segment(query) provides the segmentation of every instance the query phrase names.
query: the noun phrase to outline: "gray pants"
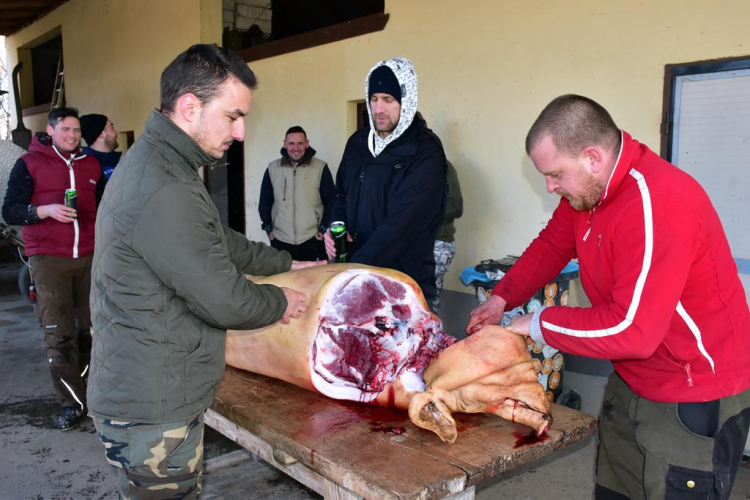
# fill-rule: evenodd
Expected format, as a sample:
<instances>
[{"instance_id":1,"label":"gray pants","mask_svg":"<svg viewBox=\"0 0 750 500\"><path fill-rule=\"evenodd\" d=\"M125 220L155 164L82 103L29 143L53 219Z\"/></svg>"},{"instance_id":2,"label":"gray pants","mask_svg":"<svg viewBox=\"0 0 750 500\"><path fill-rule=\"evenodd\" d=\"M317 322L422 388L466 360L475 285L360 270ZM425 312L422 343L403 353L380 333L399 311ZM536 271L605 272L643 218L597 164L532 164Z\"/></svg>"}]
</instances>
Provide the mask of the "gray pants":
<instances>
[{"instance_id":1,"label":"gray pants","mask_svg":"<svg viewBox=\"0 0 750 500\"><path fill-rule=\"evenodd\" d=\"M655 402L636 396L615 372L609 378L599 420L600 439L597 463L597 499L687 499L698 498L709 499L728 498L731 480L718 481L717 469L731 464L717 464L716 457L728 457L739 462L747 435L747 424L731 426L736 417L745 408L750 407L750 388L735 396L700 404L691 408L701 408L704 404L710 411L696 421L702 424L709 420L715 420L714 429L722 438L718 446L738 446L733 454L724 449L715 454L718 436L710 431L711 437L694 432L680 415L684 415L685 404ZM710 414L715 409L715 419L710 418ZM744 437L741 429L744 425Z\"/></svg>"},{"instance_id":2,"label":"gray pants","mask_svg":"<svg viewBox=\"0 0 750 500\"><path fill-rule=\"evenodd\" d=\"M445 275L448 271L456 252L456 247L455 242L449 242L436 240L434 247L434 257L436 264L436 270L435 275L437 290L437 296L431 301L432 309L439 314L442 306L441 297Z\"/></svg>"},{"instance_id":3,"label":"gray pants","mask_svg":"<svg viewBox=\"0 0 750 500\"><path fill-rule=\"evenodd\" d=\"M163 424L151 424L133 423L93 418L100 438L104 445L107 461L118 469L118 490L121 499L147 499L151 500L170 499L194 499L199 497L202 488L203 472L203 454L204 416L202 411L199 415L187 421Z\"/></svg>"}]
</instances>

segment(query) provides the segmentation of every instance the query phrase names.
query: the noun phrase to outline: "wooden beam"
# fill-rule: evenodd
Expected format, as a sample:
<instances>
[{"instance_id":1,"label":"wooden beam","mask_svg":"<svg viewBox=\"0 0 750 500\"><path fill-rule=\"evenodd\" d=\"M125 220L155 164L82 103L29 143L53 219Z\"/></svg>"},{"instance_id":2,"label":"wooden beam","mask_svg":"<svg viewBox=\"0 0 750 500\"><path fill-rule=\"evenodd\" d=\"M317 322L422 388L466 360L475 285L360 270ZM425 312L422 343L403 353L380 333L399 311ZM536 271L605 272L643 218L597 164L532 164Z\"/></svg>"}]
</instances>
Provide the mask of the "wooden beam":
<instances>
[{"instance_id":1,"label":"wooden beam","mask_svg":"<svg viewBox=\"0 0 750 500\"><path fill-rule=\"evenodd\" d=\"M16 18L15 22L7 24L5 28L0 28L0 35L5 36L10 36L33 23L69 0L3 0L0 4L3 10L0 14L4 19L8 18L6 12L13 9L34 10L26 16Z\"/></svg>"},{"instance_id":2,"label":"wooden beam","mask_svg":"<svg viewBox=\"0 0 750 500\"><path fill-rule=\"evenodd\" d=\"M28 8L44 9L48 9L54 6L59 2L55 1L45 0L3 0L0 4L0 9Z\"/></svg>"},{"instance_id":3,"label":"wooden beam","mask_svg":"<svg viewBox=\"0 0 750 500\"><path fill-rule=\"evenodd\" d=\"M252 453L245 449L240 449L229 453L209 459L204 460L204 471L207 473L223 468L235 465L242 462L252 459Z\"/></svg>"},{"instance_id":4,"label":"wooden beam","mask_svg":"<svg viewBox=\"0 0 750 500\"><path fill-rule=\"evenodd\" d=\"M3 21L16 20L18 19L29 20L33 19L38 16L41 11L15 9L11 10L4 10L0 7L0 15Z\"/></svg>"},{"instance_id":5,"label":"wooden beam","mask_svg":"<svg viewBox=\"0 0 750 500\"><path fill-rule=\"evenodd\" d=\"M237 51L238 55L248 62L272 57L350 38L374 32L383 30L388 22L389 14L378 13L355 19L350 21L277 40L253 47Z\"/></svg>"},{"instance_id":6,"label":"wooden beam","mask_svg":"<svg viewBox=\"0 0 750 500\"><path fill-rule=\"evenodd\" d=\"M32 107L24 108L22 112L23 117L33 116L39 114L48 114L51 109L51 103L46 103L38 105Z\"/></svg>"}]
</instances>

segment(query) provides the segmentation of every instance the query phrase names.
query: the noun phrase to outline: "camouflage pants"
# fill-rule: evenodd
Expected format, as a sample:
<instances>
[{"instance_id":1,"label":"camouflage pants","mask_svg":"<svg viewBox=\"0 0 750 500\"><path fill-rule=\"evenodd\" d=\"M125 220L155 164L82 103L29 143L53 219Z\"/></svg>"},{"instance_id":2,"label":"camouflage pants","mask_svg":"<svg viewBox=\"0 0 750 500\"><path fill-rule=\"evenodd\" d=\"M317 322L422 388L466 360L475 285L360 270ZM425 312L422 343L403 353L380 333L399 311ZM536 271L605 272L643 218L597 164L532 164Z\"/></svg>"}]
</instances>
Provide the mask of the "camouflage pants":
<instances>
[{"instance_id":1,"label":"camouflage pants","mask_svg":"<svg viewBox=\"0 0 750 500\"><path fill-rule=\"evenodd\" d=\"M92 341L90 331L91 323L89 303L91 269L93 254L78 258L66 258L48 255L35 255L30 257L31 271L37 293L37 313L44 333L53 385L62 406L84 409L86 402L86 387L85 378L87 374Z\"/></svg>"},{"instance_id":2,"label":"camouflage pants","mask_svg":"<svg viewBox=\"0 0 750 500\"><path fill-rule=\"evenodd\" d=\"M436 240L434 247L434 257L436 265L435 275L437 290L437 296L431 301L432 309L437 313L441 312L441 297L444 281L444 276L448 271L456 252L456 247L455 242L449 242Z\"/></svg>"},{"instance_id":3,"label":"camouflage pants","mask_svg":"<svg viewBox=\"0 0 750 500\"><path fill-rule=\"evenodd\" d=\"M204 417L203 412L188 421L163 424L151 424L131 423L93 417L100 439L104 445L107 461L118 469L118 489L121 499L135 500L140 499L194 499L199 497L202 488L203 472L203 451Z\"/></svg>"}]
</instances>

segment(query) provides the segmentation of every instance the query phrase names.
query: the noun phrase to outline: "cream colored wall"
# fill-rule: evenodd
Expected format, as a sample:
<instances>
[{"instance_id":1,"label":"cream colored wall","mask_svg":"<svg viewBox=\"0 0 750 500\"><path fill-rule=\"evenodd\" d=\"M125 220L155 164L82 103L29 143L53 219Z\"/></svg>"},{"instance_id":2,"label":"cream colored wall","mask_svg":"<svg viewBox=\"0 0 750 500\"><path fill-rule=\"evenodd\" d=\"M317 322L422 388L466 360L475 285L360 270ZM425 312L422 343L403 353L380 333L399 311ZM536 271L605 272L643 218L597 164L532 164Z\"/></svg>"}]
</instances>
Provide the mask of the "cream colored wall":
<instances>
[{"instance_id":1,"label":"cream colored wall","mask_svg":"<svg viewBox=\"0 0 750 500\"><path fill-rule=\"evenodd\" d=\"M465 202L464 216L456 222L458 252L446 281L447 288L469 292L457 279L461 268L487 258L520 253L544 225L557 203L557 197L546 193L543 181L524 154L524 136L542 108L553 98L564 93L579 93L597 100L609 110L618 124L655 150L659 149L664 69L665 64L750 55L750 33L746 27L750 1L662 0L655 2L580 0L567 2L532 0L521 2L472 1L459 4L446 0L394 0L385 2L390 19L384 31L249 64L260 79L253 110L247 121L246 158L247 225L251 238L265 241L257 214L259 187L266 164L278 155L285 129L296 123L307 129L311 143L336 171L348 136L347 101L364 98L364 79L370 67L379 60L403 54L414 62L420 83L419 108L442 141L459 174Z\"/></svg>"},{"instance_id":2,"label":"cream colored wall","mask_svg":"<svg viewBox=\"0 0 750 500\"><path fill-rule=\"evenodd\" d=\"M258 189L266 164L278 155L285 130L295 123L307 128L311 143L336 171L347 138L353 130L354 111L350 103L364 98L364 77L374 62L401 54L413 59L420 81L420 109L442 139L448 155L458 169L465 200L465 216L456 222L458 252L447 281L447 288L467 292L458 280L459 270L482 259L520 253L543 226L558 200L545 192L543 183L522 151L526 131L545 104L559 94L574 92L593 97L610 110L618 124L658 151L664 64L750 55L750 36L743 23L750 13L750 3L743 0L631 2L624 0L555 2L551 1L503 2L476 0L460 5L446 0L393 0L385 3L390 19L384 31L249 64L261 80L247 124L246 155L247 226L250 237L264 241L257 212ZM220 0L72 0L7 40L8 66L15 66L18 50L61 25L63 35L68 103L85 113L102 112L111 116L118 129L140 132L151 110L158 105L159 74L175 55L194 42L219 42L221 35ZM25 118L26 126L36 131L44 129L45 114Z\"/></svg>"},{"instance_id":3,"label":"cream colored wall","mask_svg":"<svg viewBox=\"0 0 750 500\"><path fill-rule=\"evenodd\" d=\"M189 46L198 42L212 43L221 41L221 0L71 0L27 28L5 40L9 67L14 67L18 58L18 49L32 42L57 27L62 27L67 105L79 108L81 114L94 112L106 114L120 131L132 130L139 136L152 109L159 106L159 80L161 72L174 57ZM44 129L47 116L43 113L24 118L25 126L36 132Z\"/></svg>"},{"instance_id":4,"label":"cream colored wall","mask_svg":"<svg viewBox=\"0 0 750 500\"><path fill-rule=\"evenodd\" d=\"M47 119L48 117L48 113L40 113L34 115L28 116L23 119L25 127L35 133L46 130ZM15 128L15 123L12 127Z\"/></svg>"}]
</instances>

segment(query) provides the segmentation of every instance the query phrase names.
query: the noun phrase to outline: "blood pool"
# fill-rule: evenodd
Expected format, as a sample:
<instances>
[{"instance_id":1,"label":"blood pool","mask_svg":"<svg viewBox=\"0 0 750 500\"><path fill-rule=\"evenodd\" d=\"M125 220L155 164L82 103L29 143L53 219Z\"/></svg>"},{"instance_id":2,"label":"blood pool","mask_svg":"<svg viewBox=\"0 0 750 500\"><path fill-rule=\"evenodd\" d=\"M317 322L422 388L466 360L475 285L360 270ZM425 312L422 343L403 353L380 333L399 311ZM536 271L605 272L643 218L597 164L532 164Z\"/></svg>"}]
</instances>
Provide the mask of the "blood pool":
<instances>
[{"instance_id":1,"label":"blood pool","mask_svg":"<svg viewBox=\"0 0 750 500\"><path fill-rule=\"evenodd\" d=\"M302 317L284 325L279 323L255 331L230 331L227 338L226 363L232 366L277 378L336 399L357 401L407 410L415 425L435 431L445 442L454 442L457 433L451 412L490 413L531 426L538 435L550 426L549 406L522 338L499 327L488 327L460 342L444 332L439 318L430 312L418 286L407 276L396 271L348 264L337 264L311 268L253 280L257 285L272 284L300 290L308 297L308 310Z\"/></svg>"}]
</instances>

